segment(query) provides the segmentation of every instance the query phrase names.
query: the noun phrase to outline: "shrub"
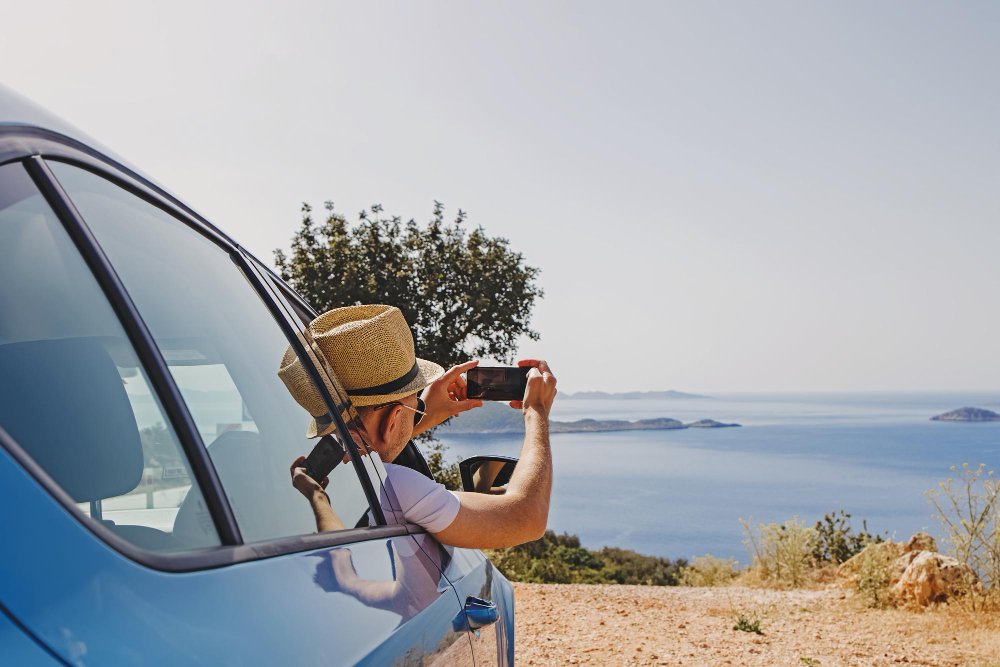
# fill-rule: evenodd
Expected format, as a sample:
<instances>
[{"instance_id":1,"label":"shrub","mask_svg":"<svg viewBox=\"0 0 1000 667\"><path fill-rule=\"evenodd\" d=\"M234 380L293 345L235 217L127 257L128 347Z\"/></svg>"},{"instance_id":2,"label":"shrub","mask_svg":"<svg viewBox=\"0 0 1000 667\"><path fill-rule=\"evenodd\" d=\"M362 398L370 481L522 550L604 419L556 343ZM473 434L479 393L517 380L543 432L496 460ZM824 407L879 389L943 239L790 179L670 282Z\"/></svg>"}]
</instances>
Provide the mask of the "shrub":
<instances>
[{"instance_id":1,"label":"shrub","mask_svg":"<svg viewBox=\"0 0 1000 667\"><path fill-rule=\"evenodd\" d=\"M893 548L876 548L865 548L862 553L855 583L856 590L869 608L884 608L892 603L891 587L895 562L899 553Z\"/></svg>"},{"instance_id":2,"label":"shrub","mask_svg":"<svg viewBox=\"0 0 1000 667\"><path fill-rule=\"evenodd\" d=\"M842 509L832 513L825 514L822 520L816 522L814 529L816 533L816 541L813 551L813 558L817 564L829 563L835 565L841 564L860 552L870 543L883 542L883 537L879 535L872 536L867 529L867 522L862 520L862 531L854 533L850 523L851 515Z\"/></svg>"},{"instance_id":3,"label":"shrub","mask_svg":"<svg viewBox=\"0 0 1000 667\"><path fill-rule=\"evenodd\" d=\"M735 617L735 622L732 630L751 633L759 635L764 634L761 628L761 619L755 614L743 612L738 612Z\"/></svg>"},{"instance_id":4,"label":"shrub","mask_svg":"<svg viewBox=\"0 0 1000 667\"><path fill-rule=\"evenodd\" d=\"M631 550L614 547L606 547L595 553L604 563L604 576L607 583L633 584L659 586L677 586L680 572L687 563L685 559L670 560L666 558L644 555Z\"/></svg>"},{"instance_id":5,"label":"shrub","mask_svg":"<svg viewBox=\"0 0 1000 667\"><path fill-rule=\"evenodd\" d=\"M507 549L488 550L488 554L495 565L509 580L535 583L607 583L653 585L677 585L679 572L688 562L683 559L674 560L640 554L631 550L609 547L594 551L581 546L577 535L563 534L559 535L549 530L538 540Z\"/></svg>"},{"instance_id":6,"label":"shrub","mask_svg":"<svg viewBox=\"0 0 1000 667\"><path fill-rule=\"evenodd\" d=\"M815 529L800 523L797 516L780 524L759 524L756 528L751 524L752 519L739 519L745 533L745 543L752 560L750 568L751 572L762 583L785 587L797 587L802 585L813 568L814 563L813 554L817 540L817 533Z\"/></svg>"},{"instance_id":7,"label":"shrub","mask_svg":"<svg viewBox=\"0 0 1000 667\"><path fill-rule=\"evenodd\" d=\"M430 470L435 480L443 484L450 490L462 490L461 475L457 459L451 460L447 458L448 453L446 445L428 434L422 434L421 441L421 447Z\"/></svg>"},{"instance_id":8,"label":"shrub","mask_svg":"<svg viewBox=\"0 0 1000 667\"><path fill-rule=\"evenodd\" d=\"M678 578L678 583L683 586L702 587L710 587L726 585L731 582L738 575L738 565L736 559L723 559L707 554L706 555L694 558L691 564L682 569Z\"/></svg>"},{"instance_id":9,"label":"shrub","mask_svg":"<svg viewBox=\"0 0 1000 667\"><path fill-rule=\"evenodd\" d=\"M963 463L960 469L955 466L949 468L955 475L938 484L938 488L930 490L927 494L945 531L950 555L971 568L978 576L982 584L971 577L966 583L963 598L974 610L1000 605L1000 481L983 463L974 469Z\"/></svg>"}]
</instances>

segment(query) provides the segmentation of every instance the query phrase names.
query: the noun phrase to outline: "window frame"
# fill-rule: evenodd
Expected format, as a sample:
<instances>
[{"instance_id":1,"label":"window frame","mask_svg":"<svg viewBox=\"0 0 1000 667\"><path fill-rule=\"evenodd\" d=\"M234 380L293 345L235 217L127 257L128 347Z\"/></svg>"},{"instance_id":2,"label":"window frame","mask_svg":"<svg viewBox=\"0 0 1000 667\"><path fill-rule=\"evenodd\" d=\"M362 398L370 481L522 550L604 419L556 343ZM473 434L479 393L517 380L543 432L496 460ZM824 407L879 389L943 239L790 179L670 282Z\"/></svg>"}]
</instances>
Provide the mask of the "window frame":
<instances>
[{"instance_id":1,"label":"window frame","mask_svg":"<svg viewBox=\"0 0 1000 667\"><path fill-rule=\"evenodd\" d=\"M272 284L310 313L316 311L268 269L265 277L258 267L263 265L238 243L172 195L136 171L78 141L43 128L0 124L0 165L20 162L71 238L117 316L150 379L150 383L176 433L213 518L222 546L174 554L155 553L136 546L88 518L40 466L0 427L0 445L77 520L109 546L134 561L153 569L171 572L202 570L299 552L369 540L400 536L414 532L414 526L387 525L378 499L379 494L363 467L356 445L340 415L337 403L308 357L284 307L271 292ZM236 520L205 446L160 351L112 266L74 205L46 164L46 160L59 161L87 170L156 207L221 247L242 271L318 387L351 454L355 470L378 525L319 534L299 535L249 544L243 542Z\"/></svg>"}]
</instances>

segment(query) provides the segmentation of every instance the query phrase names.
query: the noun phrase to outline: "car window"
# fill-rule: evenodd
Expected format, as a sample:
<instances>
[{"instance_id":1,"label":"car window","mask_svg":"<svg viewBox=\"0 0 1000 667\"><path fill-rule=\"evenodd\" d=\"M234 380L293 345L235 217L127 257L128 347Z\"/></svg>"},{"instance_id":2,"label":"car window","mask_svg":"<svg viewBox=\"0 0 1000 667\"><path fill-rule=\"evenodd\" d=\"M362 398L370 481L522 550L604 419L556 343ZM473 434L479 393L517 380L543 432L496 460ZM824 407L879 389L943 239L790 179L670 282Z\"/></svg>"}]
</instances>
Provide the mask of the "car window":
<instances>
[{"instance_id":1,"label":"car window","mask_svg":"<svg viewBox=\"0 0 1000 667\"><path fill-rule=\"evenodd\" d=\"M253 542L315 532L318 527L308 500L291 485L290 466L296 457L308 454L317 442L307 438L307 426L312 418L293 398L277 374L289 345L287 339L243 273L226 250L177 219L104 178L68 164L51 163L54 172L114 266L161 351L193 417L237 519L244 541ZM334 467L326 491L339 524L349 529L369 510L365 492L351 464ZM183 525L193 519L182 510L176 520Z\"/></svg>"},{"instance_id":2,"label":"car window","mask_svg":"<svg viewBox=\"0 0 1000 667\"><path fill-rule=\"evenodd\" d=\"M155 552L181 551L221 544L186 458L156 396L150 390L145 371L109 303L63 227L30 180L21 163L0 166L0 408L0 427L67 493L84 513L136 545ZM181 506L187 505L195 519L186 531L173 530Z\"/></svg>"}]
</instances>

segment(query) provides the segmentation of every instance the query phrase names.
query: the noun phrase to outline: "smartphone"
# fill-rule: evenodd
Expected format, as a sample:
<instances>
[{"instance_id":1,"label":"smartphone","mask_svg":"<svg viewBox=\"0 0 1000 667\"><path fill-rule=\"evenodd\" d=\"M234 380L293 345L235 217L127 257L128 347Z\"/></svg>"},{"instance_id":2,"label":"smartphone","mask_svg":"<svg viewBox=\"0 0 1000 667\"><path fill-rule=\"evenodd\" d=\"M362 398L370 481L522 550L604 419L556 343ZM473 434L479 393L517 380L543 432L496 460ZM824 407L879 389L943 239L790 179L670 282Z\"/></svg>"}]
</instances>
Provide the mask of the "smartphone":
<instances>
[{"instance_id":1,"label":"smartphone","mask_svg":"<svg viewBox=\"0 0 1000 667\"><path fill-rule=\"evenodd\" d=\"M341 445L329 434L321 438L307 457L303 465L307 474L319 483L338 465L342 462L345 451Z\"/></svg>"},{"instance_id":2,"label":"smartphone","mask_svg":"<svg viewBox=\"0 0 1000 667\"><path fill-rule=\"evenodd\" d=\"M493 401L507 401L524 399L528 373L531 367L476 367L467 371L467 397Z\"/></svg>"}]
</instances>

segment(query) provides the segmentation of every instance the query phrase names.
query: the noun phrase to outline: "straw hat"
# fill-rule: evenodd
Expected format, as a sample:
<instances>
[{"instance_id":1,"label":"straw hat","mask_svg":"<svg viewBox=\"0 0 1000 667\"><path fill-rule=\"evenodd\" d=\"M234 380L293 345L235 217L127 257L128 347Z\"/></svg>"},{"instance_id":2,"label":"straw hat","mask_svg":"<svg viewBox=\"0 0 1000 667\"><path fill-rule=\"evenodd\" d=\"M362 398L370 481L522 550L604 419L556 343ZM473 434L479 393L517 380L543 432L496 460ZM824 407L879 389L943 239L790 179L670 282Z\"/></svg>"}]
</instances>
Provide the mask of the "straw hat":
<instances>
[{"instance_id":1,"label":"straw hat","mask_svg":"<svg viewBox=\"0 0 1000 667\"><path fill-rule=\"evenodd\" d=\"M319 316L309 324L305 336L313 362L319 359L333 382L343 386L333 388L332 395L339 398L345 395L357 407L383 404L414 394L442 376L445 370L436 363L416 358L412 334L400 310L388 305L360 305L333 309ZM307 437L315 437L333 432L334 426L320 395L290 347L285 353L278 373L295 400L313 416L307 430Z\"/></svg>"}]
</instances>

